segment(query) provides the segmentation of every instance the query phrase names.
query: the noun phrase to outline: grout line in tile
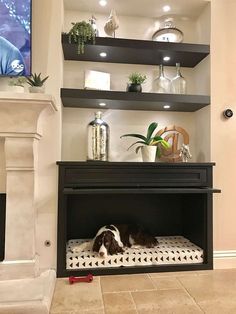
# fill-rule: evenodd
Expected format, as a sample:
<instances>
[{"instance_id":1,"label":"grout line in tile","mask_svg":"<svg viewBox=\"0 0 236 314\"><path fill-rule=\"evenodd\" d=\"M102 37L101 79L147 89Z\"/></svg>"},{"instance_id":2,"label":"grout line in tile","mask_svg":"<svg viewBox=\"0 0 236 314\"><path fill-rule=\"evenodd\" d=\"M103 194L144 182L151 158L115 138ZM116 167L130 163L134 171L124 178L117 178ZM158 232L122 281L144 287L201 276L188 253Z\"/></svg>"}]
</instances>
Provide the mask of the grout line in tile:
<instances>
[{"instance_id":1,"label":"grout line in tile","mask_svg":"<svg viewBox=\"0 0 236 314\"><path fill-rule=\"evenodd\" d=\"M106 313L105 309L105 305L103 295L101 283L101 276L97 276L99 277L99 284L100 290L102 301L103 308L104 314Z\"/></svg>"},{"instance_id":2,"label":"grout line in tile","mask_svg":"<svg viewBox=\"0 0 236 314\"><path fill-rule=\"evenodd\" d=\"M153 290L157 290L157 289L156 285L155 285L153 280L151 276L149 275L151 274L148 274L149 278L151 281L155 289Z\"/></svg>"},{"instance_id":3,"label":"grout line in tile","mask_svg":"<svg viewBox=\"0 0 236 314\"><path fill-rule=\"evenodd\" d=\"M123 290L113 291L101 292L104 294L116 293L131 292L140 292L153 291L158 290L154 287L153 289L149 289L135 290Z\"/></svg>"},{"instance_id":4,"label":"grout line in tile","mask_svg":"<svg viewBox=\"0 0 236 314\"><path fill-rule=\"evenodd\" d=\"M189 292L178 278L176 278L184 290L189 296L196 305L200 310L201 312L205 313L205 312L197 302L195 299Z\"/></svg>"},{"instance_id":5,"label":"grout line in tile","mask_svg":"<svg viewBox=\"0 0 236 314\"><path fill-rule=\"evenodd\" d=\"M135 302L131 292L129 292L130 295L135 308L136 313L138 314L138 310Z\"/></svg>"}]
</instances>

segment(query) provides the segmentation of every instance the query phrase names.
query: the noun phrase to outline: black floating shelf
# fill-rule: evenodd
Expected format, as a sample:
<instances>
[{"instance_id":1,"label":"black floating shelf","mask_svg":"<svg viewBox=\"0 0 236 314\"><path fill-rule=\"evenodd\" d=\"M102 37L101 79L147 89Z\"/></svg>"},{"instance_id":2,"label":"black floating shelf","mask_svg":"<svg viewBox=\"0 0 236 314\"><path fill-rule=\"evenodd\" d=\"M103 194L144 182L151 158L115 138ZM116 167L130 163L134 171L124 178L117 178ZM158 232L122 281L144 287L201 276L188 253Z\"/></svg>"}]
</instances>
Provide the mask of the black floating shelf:
<instances>
[{"instance_id":1,"label":"black floating shelf","mask_svg":"<svg viewBox=\"0 0 236 314\"><path fill-rule=\"evenodd\" d=\"M100 189L96 188L84 189L82 188L78 189L68 188L64 188L63 193L63 194L67 195L76 194L138 194L191 194L206 194L219 193L222 191L218 189L206 188L144 188L140 189L134 188L135 189L129 188L115 188L117 189L111 188L104 188Z\"/></svg>"},{"instance_id":2,"label":"black floating shelf","mask_svg":"<svg viewBox=\"0 0 236 314\"><path fill-rule=\"evenodd\" d=\"M202 95L191 95L169 94L147 93L119 92L121 91L103 91L93 90L75 89L61 88L61 97L64 107L89 108L131 110L161 111L171 111L194 112L210 104L210 97ZM164 105L169 105L170 109L163 109ZM105 103L106 107L101 107L99 103Z\"/></svg>"},{"instance_id":3,"label":"black floating shelf","mask_svg":"<svg viewBox=\"0 0 236 314\"><path fill-rule=\"evenodd\" d=\"M70 45L68 35L64 34L62 36L62 42L65 60L89 61L100 62L135 64L158 65L162 63L169 66L174 66L178 61L182 67L194 67L206 57L210 52L210 46L201 44L174 43L158 42L147 40L139 40L115 38L97 37L94 45L91 43L86 44L85 49L85 53L78 55L77 50L77 44L72 42ZM105 58L100 57L101 52L107 52L107 57ZM163 57L169 56L171 61L163 62Z\"/></svg>"}]
</instances>

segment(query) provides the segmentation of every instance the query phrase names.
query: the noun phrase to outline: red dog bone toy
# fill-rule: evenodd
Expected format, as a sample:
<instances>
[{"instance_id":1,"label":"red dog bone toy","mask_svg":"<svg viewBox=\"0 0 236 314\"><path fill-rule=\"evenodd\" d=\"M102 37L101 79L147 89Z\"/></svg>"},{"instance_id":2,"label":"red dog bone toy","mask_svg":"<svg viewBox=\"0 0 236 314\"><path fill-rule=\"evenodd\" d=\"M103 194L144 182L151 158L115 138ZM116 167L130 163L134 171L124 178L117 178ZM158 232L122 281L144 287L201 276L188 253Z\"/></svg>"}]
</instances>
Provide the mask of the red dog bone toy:
<instances>
[{"instance_id":1,"label":"red dog bone toy","mask_svg":"<svg viewBox=\"0 0 236 314\"><path fill-rule=\"evenodd\" d=\"M93 281L93 275L91 274L89 274L85 277L78 277L70 276L69 279L69 283L72 284L78 282L85 282L89 283Z\"/></svg>"}]
</instances>

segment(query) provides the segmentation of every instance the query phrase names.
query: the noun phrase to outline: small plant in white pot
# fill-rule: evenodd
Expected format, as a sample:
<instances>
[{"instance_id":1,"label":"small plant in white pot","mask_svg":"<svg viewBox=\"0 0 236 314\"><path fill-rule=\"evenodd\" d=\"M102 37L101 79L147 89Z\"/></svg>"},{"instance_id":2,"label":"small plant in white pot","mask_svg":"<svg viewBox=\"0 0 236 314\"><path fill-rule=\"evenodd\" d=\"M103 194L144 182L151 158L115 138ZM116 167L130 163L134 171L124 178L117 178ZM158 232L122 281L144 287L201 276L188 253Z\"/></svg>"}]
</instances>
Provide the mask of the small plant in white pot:
<instances>
[{"instance_id":1,"label":"small plant in white pot","mask_svg":"<svg viewBox=\"0 0 236 314\"><path fill-rule=\"evenodd\" d=\"M29 77L27 77L27 83L30 85L29 90L32 93L44 93L45 89L44 84L46 80L47 80L49 76L46 77L42 79L41 77L41 73L37 74L35 73Z\"/></svg>"},{"instance_id":2,"label":"small plant in white pot","mask_svg":"<svg viewBox=\"0 0 236 314\"><path fill-rule=\"evenodd\" d=\"M140 140L132 144L128 149L132 147L137 144L141 144L140 145L136 147L135 151L137 154L140 149L141 149L142 157L143 161L146 162L154 162L156 158L156 156L160 157L161 155L161 151L159 147L160 144L165 149L169 148L169 143L166 141L160 136L154 135L153 137L153 132L154 132L158 125L155 121L149 125L146 136L139 134L126 134L121 136L121 138L126 137L132 137L137 138Z\"/></svg>"}]
</instances>

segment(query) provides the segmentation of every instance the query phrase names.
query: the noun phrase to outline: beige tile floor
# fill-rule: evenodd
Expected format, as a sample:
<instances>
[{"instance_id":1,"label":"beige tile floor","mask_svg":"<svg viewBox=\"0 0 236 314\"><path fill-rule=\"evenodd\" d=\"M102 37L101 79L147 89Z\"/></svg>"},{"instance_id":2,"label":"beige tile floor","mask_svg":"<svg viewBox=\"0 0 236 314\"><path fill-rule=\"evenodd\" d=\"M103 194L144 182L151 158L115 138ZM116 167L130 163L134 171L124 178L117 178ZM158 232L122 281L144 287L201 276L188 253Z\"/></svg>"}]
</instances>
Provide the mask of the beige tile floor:
<instances>
[{"instance_id":1,"label":"beige tile floor","mask_svg":"<svg viewBox=\"0 0 236 314\"><path fill-rule=\"evenodd\" d=\"M107 276L95 277L92 283L77 283L73 285L68 285L68 279L58 279L56 285L53 301L50 314L149 314L160 313L167 314L171 313L182 314L208 313L217 314L236 314L236 269L222 270L191 272L161 273L130 275Z\"/></svg>"}]
</instances>

